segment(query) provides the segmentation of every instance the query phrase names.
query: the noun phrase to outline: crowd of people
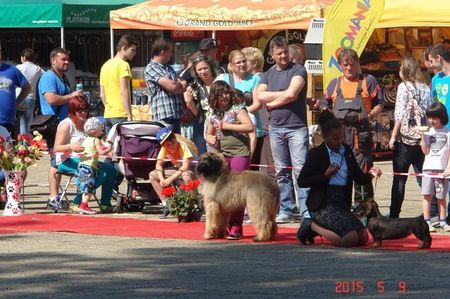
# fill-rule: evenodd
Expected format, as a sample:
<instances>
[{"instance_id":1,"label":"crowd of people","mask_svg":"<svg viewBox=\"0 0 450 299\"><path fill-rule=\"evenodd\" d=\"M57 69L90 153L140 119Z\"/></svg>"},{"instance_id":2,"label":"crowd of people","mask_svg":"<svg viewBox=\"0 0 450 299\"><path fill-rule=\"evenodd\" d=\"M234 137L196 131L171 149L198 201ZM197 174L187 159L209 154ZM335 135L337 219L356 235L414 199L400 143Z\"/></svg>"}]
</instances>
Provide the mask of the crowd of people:
<instances>
[{"instance_id":1,"label":"crowd of people","mask_svg":"<svg viewBox=\"0 0 450 299\"><path fill-rule=\"evenodd\" d=\"M192 150L176 140L175 133L193 141L199 154L209 151L222 152L234 172L253 169L262 171L274 177L280 188L280 207L275 221L282 223L303 219L297 236L304 245L317 233L339 246L356 246L365 244L367 236L361 222L350 213L353 192L356 203L374 196L371 178L382 174L379 168L373 166L371 123L383 111L384 99L376 78L369 74L363 74L357 53L351 49L342 49L337 58L343 74L329 83L322 99L306 99L308 73L302 63L306 60L299 45L290 45L283 36L275 36L269 43L269 54L275 64L263 73L264 57L259 49L251 47L230 51L227 65L219 66L216 60L217 46L215 39L205 38L200 43L199 50L186 56L184 69L177 74L170 64L173 52L172 43L160 37L153 41L150 61L145 69L152 120L164 123L166 127L157 135L162 147L154 170L148 176L155 191L179 181L188 182L195 177L188 164L176 160L192 161ZM65 75L69 66L69 52L63 48L54 49L50 55L51 69L45 72L33 63L34 52L28 48L21 53L22 64L16 67L0 64L0 98L4 98L12 105L1 105L0 124L14 137L16 133L16 109L24 111L20 117L20 133L28 133L34 105L39 105L43 115L55 115L59 122L55 135L45 137L50 151L79 153L90 156L97 154L109 155L111 148L100 139L117 123L132 120L130 83L133 76L128 61L133 59L139 46L137 38L125 34L118 42L115 56L103 64L100 73L100 97L105 108L103 124L89 118L89 105L81 91L73 91ZM412 164L416 172L450 174L449 151L450 147L448 127L450 52L443 44L428 47L424 54L425 65L435 74L429 87L425 81L418 59L408 56L402 59L399 74L402 82L398 87L395 108L395 123L389 146L393 151L393 173L407 172ZM116 165L107 158L103 163L91 158L85 159L52 154L49 176L49 206L55 209L69 208L80 213L93 214L87 204L90 196L98 186L102 186L100 212L112 212L111 197L123 179ZM432 232L438 226L449 232L446 199L449 181L433 176L417 177L424 196L423 214ZM307 105L324 110L318 120L325 142L309 151L309 136L307 124ZM61 171L75 172L80 192L67 208L58 193ZM394 176L389 218L400 217L407 176ZM245 213L242 209L231 216L228 234L229 240L242 238ZM167 171L161 162L167 158L172 159L174 168ZM440 218L437 224L430 221L435 213ZM273 169L256 165L274 165ZM165 208L162 217L168 216Z\"/></svg>"}]
</instances>

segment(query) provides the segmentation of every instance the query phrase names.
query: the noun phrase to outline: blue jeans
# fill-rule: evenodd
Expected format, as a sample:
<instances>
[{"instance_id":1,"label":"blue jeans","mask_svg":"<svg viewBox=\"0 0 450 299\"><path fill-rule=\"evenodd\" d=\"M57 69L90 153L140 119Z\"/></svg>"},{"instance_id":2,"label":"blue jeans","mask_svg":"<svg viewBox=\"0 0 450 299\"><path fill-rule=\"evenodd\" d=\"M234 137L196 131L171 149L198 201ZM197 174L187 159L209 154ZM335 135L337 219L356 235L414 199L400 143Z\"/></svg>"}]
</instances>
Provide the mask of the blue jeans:
<instances>
[{"instance_id":1,"label":"blue jeans","mask_svg":"<svg viewBox=\"0 0 450 299\"><path fill-rule=\"evenodd\" d=\"M196 121L193 124L193 141L197 147L199 154L199 156L207 151L206 147L206 143L204 135L204 125L205 125L204 121L200 122L200 123Z\"/></svg>"},{"instance_id":2,"label":"blue jeans","mask_svg":"<svg viewBox=\"0 0 450 299\"><path fill-rule=\"evenodd\" d=\"M29 95L23 100L22 105L25 109L25 111L21 112L20 115L20 134L29 134L29 132L30 128L29 128L34 109L35 105L35 100L33 95Z\"/></svg>"},{"instance_id":3,"label":"blue jeans","mask_svg":"<svg viewBox=\"0 0 450 299\"><path fill-rule=\"evenodd\" d=\"M111 206L111 200L113 189L114 184L117 173L115 168L112 163L105 163L99 162L99 169L97 173L96 184L96 188L102 186L101 198L100 201L101 205L107 206ZM58 170L68 172L74 172L78 169L79 159L77 158L69 158L65 160L65 161L58 165ZM74 204L79 205L81 202L81 193L78 192L73 201Z\"/></svg>"},{"instance_id":4,"label":"blue jeans","mask_svg":"<svg viewBox=\"0 0 450 299\"><path fill-rule=\"evenodd\" d=\"M295 212L297 202L301 216L309 217L306 205L306 200L309 188L299 188L297 182L301 170L305 162L309 144L308 131L307 127L293 129L276 127L269 126L269 133L271 148L274 160L276 177L280 190L280 215L292 216ZM296 192L297 197L294 196Z\"/></svg>"}]
</instances>

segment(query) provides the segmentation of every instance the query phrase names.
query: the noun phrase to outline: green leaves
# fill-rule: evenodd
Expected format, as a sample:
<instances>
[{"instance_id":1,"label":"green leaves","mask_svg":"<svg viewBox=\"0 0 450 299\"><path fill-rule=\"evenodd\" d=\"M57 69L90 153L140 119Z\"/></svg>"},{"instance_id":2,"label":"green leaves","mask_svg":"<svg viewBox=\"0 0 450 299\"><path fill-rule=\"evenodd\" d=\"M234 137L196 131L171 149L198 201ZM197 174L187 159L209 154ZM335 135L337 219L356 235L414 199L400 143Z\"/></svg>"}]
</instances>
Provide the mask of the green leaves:
<instances>
[{"instance_id":1,"label":"green leaves","mask_svg":"<svg viewBox=\"0 0 450 299\"><path fill-rule=\"evenodd\" d=\"M181 216L187 216L188 214L192 214L199 203L201 198L200 195L196 189L189 191L181 190L177 190L173 195L167 198L167 205L172 215Z\"/></svg>"}]
</instances>

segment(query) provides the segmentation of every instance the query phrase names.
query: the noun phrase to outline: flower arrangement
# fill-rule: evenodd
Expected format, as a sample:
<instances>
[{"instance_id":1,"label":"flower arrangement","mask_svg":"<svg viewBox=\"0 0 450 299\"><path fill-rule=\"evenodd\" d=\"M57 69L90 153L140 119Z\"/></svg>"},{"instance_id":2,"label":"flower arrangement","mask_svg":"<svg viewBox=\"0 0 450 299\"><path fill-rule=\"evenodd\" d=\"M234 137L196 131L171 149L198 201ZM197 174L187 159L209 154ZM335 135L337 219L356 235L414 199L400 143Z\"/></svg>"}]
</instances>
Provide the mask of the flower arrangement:
<instances>
[{"instance_id":1,"label":"flower arrangement","mask_svg":"<svg viewBox=\"0 0 450 299\"><path fill-rule=\"evenodd\" d=\"M167 187L162 190L161 194L168 197L167 200L167 205L172 215L181 216L186 217L194 214L198 210L202 210L200 209L201 201L201 196L198 191L198 187L200 184L200 180L196 179L188 183L180 185L179 187L172 187L174 186Z\"/></svg>"},{"instance_id":2,"label":"flower arrangement","mask_svg":"<svg viewBox=\"0 0 450 299\"><path fill-rule=\"evenodd\" d=\"M7 141L4 137L0 136L0 167L5 170L20 171L27 170L25 169L32 165L35 165L42 155L42 149L46 148L45 142L42 135L37 132L33 132L34 135L33 140L30 135L26 134L19 134L17 138L17 142L14 146L14 143Z\"/></svg>"}]
</instances>

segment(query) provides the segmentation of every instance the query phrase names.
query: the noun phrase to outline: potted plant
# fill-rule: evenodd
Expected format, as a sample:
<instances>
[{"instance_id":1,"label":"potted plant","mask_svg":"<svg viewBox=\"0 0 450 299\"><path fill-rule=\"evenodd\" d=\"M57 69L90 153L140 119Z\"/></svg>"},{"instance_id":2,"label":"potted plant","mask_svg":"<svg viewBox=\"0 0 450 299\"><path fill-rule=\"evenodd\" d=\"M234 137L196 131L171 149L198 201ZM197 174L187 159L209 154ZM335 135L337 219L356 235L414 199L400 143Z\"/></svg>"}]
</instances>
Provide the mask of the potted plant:
<instances>
[{"instance_id":1,"label":"potted plant","mask_svg":"<svg viewBox=\"0 0 450 299\"><path fill-rule=\"evenodd\" d=\"M178 222L190 222L194 220L199 220L202 212L200 207L201 205L201 196L198 191L198 187L201 181L197 179L188 183L180 185L179 187L167 187L163 189L162 194L168 197L166 203L172 215L178 216Z\"/></svg>"},{"instance_id":2,"label":"potted plant","mask_svg":"<svg viewBox=\"0 0 450 299\"><path fill-rule=\"evenodd\" d=\"M41 150L47 148L42 136L38 132L34 132L34 138L26 134L21 134L17 136L17 143L8 136L0 135L0 168L4 172L5 178L5 185L7 201L5 206L3 215L10 216L18 216L22 214L22 210L20 208L20 190L22 187L27 174L26 170L30 165L35 165L42 155ZM4 202L4 198L1 198L2 205Z\"/></svg>"}]
</instances>

